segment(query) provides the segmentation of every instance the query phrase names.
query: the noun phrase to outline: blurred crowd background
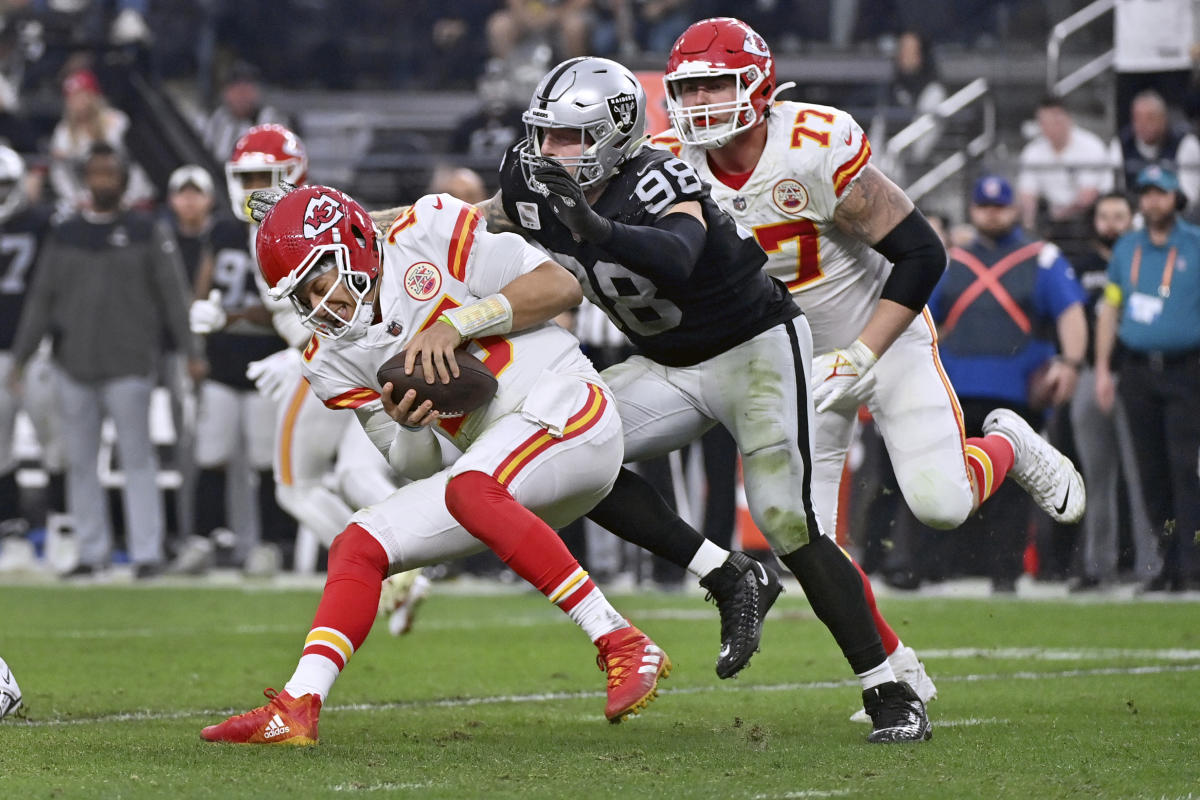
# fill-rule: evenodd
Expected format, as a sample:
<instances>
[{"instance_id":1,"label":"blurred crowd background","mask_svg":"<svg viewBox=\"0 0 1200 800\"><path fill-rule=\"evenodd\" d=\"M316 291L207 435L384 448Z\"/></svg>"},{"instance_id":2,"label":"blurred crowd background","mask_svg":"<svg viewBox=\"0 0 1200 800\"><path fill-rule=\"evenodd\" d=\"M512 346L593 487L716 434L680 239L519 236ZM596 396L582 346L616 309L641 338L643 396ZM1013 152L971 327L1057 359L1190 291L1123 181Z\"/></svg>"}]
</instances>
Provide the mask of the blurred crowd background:
<instances>
[{"instance_id":1,"label":"blurred crowd background","mask_svg":"<svg viewBox=\"0 0 1200 800\"><path fill-rule=\"evenodd\" d=\"M124 199L126 205L165 214L169 177L183 164L197 164L211 180L193 179L227 213L224 166L239 136L255 124L278 122L296 131L307 145L310 181L337 185L372 207L408 203L432 188L478 201L495 191L500 154L524 132L520 117L538 80L555 62L577 55L607 55L639 72L651 99L651 132L666 128L660 77L672 41L694 20L718 14L738 15L765 36L777 59L779 80L797 84L783 98L833 105L851 112L871 136L875 161L940 225L949 244L969 243L972 188L981 175L1001 175L1014 185L1021 222L1031 235L1055 241L1072 260L1094 252L1093 204L1108 192L1133 194L1136 170L1162 155L1177 169L1191 219L1200 204L1200 150L1194 127L1200 112L1200 74L1192 31L1143 31L1112 12L1119 3L1078 0L750 0L442 0L433 4L377 0L282 0L268 4L212 0L5 0L0 3L0 138L24 158L23 188L30 200L67 214L88 206L80 168L94 142L105 141L128 154L132 168ZM864 567L905 588L965 573L988 574L988 567L959 556L921 575L891 532L905 513L867 418L845 493L851 508L838 535L861 554ZM721 488L722 506L704 520L707 489L699 454L686 455L663 467L662 485L692 521L714 535L752 542L732 488ZM1025 573L1042 580L1087 579L1080 529L1060 529L1033 517L1021 538ZM10 533L44 530L60 503L47 490L54 476L27 424L17 431L23 507L0 509L0 519L24 518ZM631 562L633 554L604 552L600 537L580 534L577 547L593 546L593 569L672 582L682 577ZM163 399L153 427L165 474L173 470L177 415ZM1136 576L1133 528L1140 522L1120 488L1121 573ZM168 555L194 526L188 502L168 504ZM1050 408L1045 421L1061 447L1071 450L1069 414ZM101 468L109 491L120 486L119 462L108 433ZM621 350L609 331L580 331L595 353ZM1147 44L1176 46L1169 56L1138 62ZM179 491L180 482L168 477L159 483L168 494ZM296 566L290 554L277 563Z\"/></svg>"}]
</instances>

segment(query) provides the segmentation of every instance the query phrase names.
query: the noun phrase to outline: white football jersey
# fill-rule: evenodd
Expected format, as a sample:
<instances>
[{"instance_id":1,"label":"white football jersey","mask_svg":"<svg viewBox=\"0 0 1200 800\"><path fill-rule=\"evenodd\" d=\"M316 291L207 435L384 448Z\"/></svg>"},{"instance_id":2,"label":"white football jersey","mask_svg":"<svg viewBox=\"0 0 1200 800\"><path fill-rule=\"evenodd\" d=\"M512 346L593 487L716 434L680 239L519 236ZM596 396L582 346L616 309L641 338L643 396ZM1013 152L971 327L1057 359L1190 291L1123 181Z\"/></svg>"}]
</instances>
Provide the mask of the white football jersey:
<instances>
[{"instance_id":1,"label":"white football jersey","mask_svg":"<svg viewBox=\"0 0 1200 800\"><path fill-rule=\"evenodd\" d=\"M836 207L870 160L871 150L865 133L850 114L833 107L788 101L776 103L766 123L768 129L766 147L753 173L740 189L731 189L714 175L702 147L682 145L672 131L653 137L650 143L669 149L691 164L710 185L712 196L744 227L751 230L769 258L765 270L786 285L808 318L817 355L851 344L864 328L875 307L892 265L872 248L839 230L832 221Z\"/></svg>"},{"instance_id":2,"label":"white football jersey","mask_svg":"<svg viewBox=\"0 0 1200 800\"><path fill-rule=\"evenodd\" d=\"M315 335L303 355L303 370L317 396L329 407L355 409L362 420L370 412L383 412L375 371L389 358L403 350L415 333L434 323L444 311L491 295L548 259L546 255L512 233L489 234L479 211L447 194L424 196L391 224L381 239L383 258L380 292L380 316L363 337L355 340L328 340ZM603 386L590 361L583 355L573 334L550 322L515 333L478 338L468 345L468 352L482 360L498 379L499 389L490 403L462 417L439 420L436 430L464 451L491 422L505 414L517 411L544 372L578 376Z\"/></svg>"}]
</instances>

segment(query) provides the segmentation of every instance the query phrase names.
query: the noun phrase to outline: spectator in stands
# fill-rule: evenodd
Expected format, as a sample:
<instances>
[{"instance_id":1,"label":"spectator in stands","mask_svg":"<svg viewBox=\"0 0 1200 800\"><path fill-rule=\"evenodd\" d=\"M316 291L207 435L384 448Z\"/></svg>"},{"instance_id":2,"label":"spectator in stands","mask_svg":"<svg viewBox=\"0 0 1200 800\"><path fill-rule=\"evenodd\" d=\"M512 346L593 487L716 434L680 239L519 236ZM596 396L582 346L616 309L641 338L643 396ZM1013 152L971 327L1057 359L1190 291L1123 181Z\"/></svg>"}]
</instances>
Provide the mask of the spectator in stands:
<instances>
[{"instance_id":1,"label":"spectator in stands","mask_svg":"<svg viewBox=\"0 0 1200 800\"><path fill-rule=\"evenodd\" d=\"M202 124L201 133L204 143L218 160L222 162L229 156L239 138L255 125L274 123L296 130L285 115L273 107L264 103L261 87L261 71L255 66L246 62L237 62L232 66L223 85L221 103Z\"/></svg>"},{"instance_id":2,"label":"spectator in stands","mask_svg":"<svg viewBox=\"0 0 1200 800\"><path fill-rule=\"evenodd\" d=\"M500 62L492 62L477 82L478 109L458 122L450 138L450 152L468 156L474 161L497 164L511 145L525 135L522 117L534 87L526 87L506 71Z\"/></svg>"},{"instance_id":3,"label":"spectator in stands","mask_svg":"<svg viewBox=\"0 0 1200 800\"><path fill-rule=\"evenodd\" d=\"M483 70L489 53L478 44L486 39L485 28L488 19L499 4L496 0L440 0L436 3L416 4L414 24L420 30L429 32L428 42L417 39L406 49L401 51L399 81L414 88L469 89Z\"/></svg>"},{"instance_id":4,"label":"spectator in stands","mask_svg":"<svg viewBox=\"0 0 1200 800\"><path fill-rule=\"evenodd\" d=\"M1010 408L1034 427L1042 427L1035 394L1043 394L1048 403L1061 406L1072 396L1087 348L1087 325L1082 306L1084 295L1068 264L1054 245L1029 238L1018 225L1018 213L1009 181L997 176L984 176L974 186L969 213L978 234L971 246L950 250L950 264L927 304L939 326L941 360L960 400L967 436L980 436L986 416L995 408ZM989 501L955 533L958 538L972 543L973 550L985 552L994 592L1012 592L1023 569L1023 555L1031 506L1027 494L1012 482L1005 482ZM1038 332L1055 326L1062 356L1055 356L1055 342L1040 338Z\"/></svg>"},{"instance_id":5,"label":"spectator in stands","mask_svg":"<svg viewBox=\"0 0 1200 800\"><path fill-rule=\"evenodd\" d=\"M1166 166L1172 166L1179 175L1182 191L1194 205L1200 197L1200 139L1185 128L1172 125L1167 104L1159 93L1153 90L1144 90L1133 98L1130 111L1130 123L1122 128L1110 147L1110 158L1117 168L1120 185L1128 194L1133 192L1137 177L1146 166L1157 163Z\"/></svg>"},{"instance_id":6,"label":"spectator in stands","mask_svg":"<svg viewBox=\"0 0 1200 800\"><path fill-rule=\"evenodd\" d=\"M1097 402L1093 347L1089 347L1088 367L1083 370L1070 409L1070 419L1080 464L1089 492L1089 504L1083 520L1083 540L1081 573L1071 584L1072 591L1103 588L1117 577L1119 520L1118 509L1118 475L1124 474L1132 520L1132 532L1136 555L1135 574L1146 580L1158 574L1161 568L1138 479L1128 422L1119 398L1109 411L1102 410ZM1133 211L1126 194L1114 192L1100 197L1093 212L1094 235L1091 253L1076 263L1076 273L1087 295L1085 307L1089 325L1089 345L1094 338L1096 311L1108 282L1107 272L1113 246L1132 226Z\"/></svg>"},{"instance_id":7,"label":"spectator in stands","mask_svg":"<svg viewBox=\"0 0 1200 800\"><path fill-rule=\"evenodd\" d=\"M1200 449L1200 416L1196 412L1196 398L1200 396L1200 269L1200 229L1178 218L1178 209L1183 205L1177 174L1158 165L1150 165L1138 175L1139 207L1146 227L1123 236L1113 248L1104 300L1097 313L1095 358L1097 403L1103 411L1114 407L1118 391L1127 415L1148 512L1161 537L1164 564L1161 573L1142 587L1148 591L1182 591L1200 587L1195 537L1200 527L1200 477L1197 472Z\"/></svg>"},{"instance_id":8,"label":"spectator in stands","mask_svg":"<svg viewBox=\"0 0 1200 800\"><path fill-rule=\"evenodd\" d=\"M127 549L137 578L156 576L163 566L164 503L157 486L158 460L149 430L150 399L163 340L155 333L167 327L176 346L191 353L190 368L197 377L204 373L200 343L188 331L186 278L171 234L145 213L122 209L121 200L129 179L129 166L119 151L104 142L93 145L82 170L90 201L80 212L53 228L39 259L13 346L14 383L20 384L23 369L45 334L54 337L53 358L60 372L59 392L65 445L68 453L67 503L80 547L80 563L72 575L90 575L104 569L111 556L112 536L106 496L96 472L102 419L106 412L115 423L120 466L125 478L123 489Z\"/></svg>"},{"instance_id":9,"label":"spectator in stands","mask_svg":"<svg viewBox=\"0 0 1200 800\"><path fill-rule=\"evenodd\" d=\"M494 12L487 20L487 39L490 56L501 61L507 60L519 49L543 44L548 45L565 59L585 55L589 52L589 0L506 0L503 8ZM663 49L670 48L671 39ZM660 0L669 4L674 0Z\"/></svg>"},{"instance_id":10,"label":"spectator in stands","mask_svg":"<svg viewBox=\"0 0 1200 800\"><path fill-rule=\"evenodd\" d=\"M489 196L482 178L476 171L465 167L455 167L447 165L440 165L435 168L426 192L430 194L447 193L456 198L474 205L486 200Z\"/></svg>"},{"instance_id":11,"label":"spectator in stands","mask_svg":"<svg viewBox=\"0 0 1200 800\"><path fill-rule=\"evenodd\" d=\"M947 96L946 88L941 81L937 66L926 39L918 31L910 30L901 33L897 38L893 57L891 81L888 85L885 105L889 111L890 129L896 130L923 114L933 111ZM913 146L910 151L915 160L924 161L938 141L942 131L940 126Z\"/></svg>"},{"instance_id":12,"label":"spectator in stands","mask_svg":"<svg viewBox=\"0 0 1200 800\"><path fill-rule=\"evenodd\" d=\"M1020 173L1018 179L1020 221L1029 232L1037 231L1060 246L1069 257L1085 253L1091 236L1090 209L1101 194L1112 189L1113 177L1108 149L1097 135L1077 125L1060 98L1048 96L1039 103L1036 117L1040 133L1024 147L1020 155Z\"/></svg>"},{"instance_id":13,"label":"spectator in stands","mask_svg":"<svg viewBox=\"0 0 1200 800\"><path fill-rule=\"evenodd\" d=\"M104 143L115 149L124 149L124 139L130 125L129 116L107 103L95 73L86 69L78 69L68 74L62 85L64 104L63 117L54 129L50 143L50 182L58 200L72 209L83 208L91 196L84 184L81 167L94 144ZM149 202L154 194L153 186L139 167L132 162L122 203L132 206Z\"/></svg>"}]
</instances>

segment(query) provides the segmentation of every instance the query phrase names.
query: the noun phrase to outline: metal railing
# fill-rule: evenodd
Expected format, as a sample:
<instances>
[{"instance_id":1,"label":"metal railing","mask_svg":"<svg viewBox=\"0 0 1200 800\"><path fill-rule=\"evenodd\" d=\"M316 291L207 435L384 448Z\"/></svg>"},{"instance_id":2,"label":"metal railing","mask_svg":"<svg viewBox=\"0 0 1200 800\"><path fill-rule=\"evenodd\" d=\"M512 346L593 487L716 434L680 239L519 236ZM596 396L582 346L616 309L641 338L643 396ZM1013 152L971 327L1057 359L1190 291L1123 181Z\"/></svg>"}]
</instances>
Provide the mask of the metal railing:
<instances>
[{"instance_id":1,"label":"metal railing","mask_svg":"<svg viewBox=\"0 0 1200 800\"><path fill-rule=\"evenodd\" d=\"M1092 59L1070 74L1060 78L1062 44L1068 37L1115 9L1116 0L1097 0L1056 24L1052 30L1047 46L1047 88L1051 95L1063 97L1112 69L1115 62L1115 54L1113 48Z\"/></svg>"},{"instance_id":2,"label":"metal railing","mask_svg":"<svg viewBox=\"0 0 1200 800\"><path fill-rule=\"evenodd\" d=\"M905 191L915 203L967 165L969 161L982 155L995 142L996 124L995 104L986 78L977 78L944 100L934 110L922 115L889 139L885 148L887 164L899 164L900 155L924 136L934 133L944 120L978 104L982 112L982 130L965 147L949 156L910 184Z\"/></svg>"}]
</instances>

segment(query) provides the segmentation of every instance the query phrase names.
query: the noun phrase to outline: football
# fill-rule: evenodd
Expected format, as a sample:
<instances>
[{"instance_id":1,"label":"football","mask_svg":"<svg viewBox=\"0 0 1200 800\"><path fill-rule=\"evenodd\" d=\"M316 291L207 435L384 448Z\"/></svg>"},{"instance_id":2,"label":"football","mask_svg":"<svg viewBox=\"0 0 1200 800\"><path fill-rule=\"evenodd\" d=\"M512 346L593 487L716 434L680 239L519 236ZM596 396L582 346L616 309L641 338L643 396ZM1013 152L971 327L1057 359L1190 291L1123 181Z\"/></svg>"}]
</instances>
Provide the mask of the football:
<instances>
[{"instance_id":1,"label":"football","mask_svg":"<svg viewBox=\"0 0 1200 800\"><path fill-rule=\"evenodd\" d=\"M433 407L443 417L461 416L477 409L487 403L495 394L498 384L495 377L479 359L460 349L454 351L460 374L446 385L436 378L433 384L426 384L421 363L416 364L411 375L406 375L403 368L407 351L402 351L389 359L377 370L377 377L380 387L389 382L393 384L393 401L398 403L408 389L416 390L418 404L427 399L432 401Z\"/></svg>"},{"instance_id":2,"label":"football","mask_svg":"<svg viewBox=\"0 0 1200 800\"><path fill-rule=\"evenodd\" d=\"M22 701L21 691L10 669L5 661L0 657L0 720L9 714L16 711L20 708Z\"/></svg>"}]
</instances>

